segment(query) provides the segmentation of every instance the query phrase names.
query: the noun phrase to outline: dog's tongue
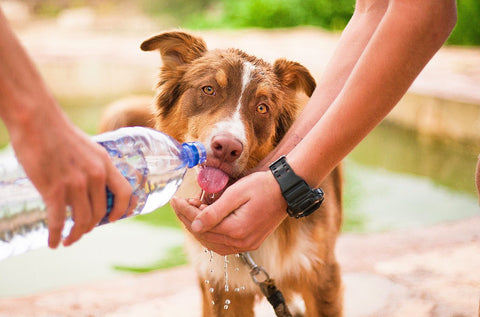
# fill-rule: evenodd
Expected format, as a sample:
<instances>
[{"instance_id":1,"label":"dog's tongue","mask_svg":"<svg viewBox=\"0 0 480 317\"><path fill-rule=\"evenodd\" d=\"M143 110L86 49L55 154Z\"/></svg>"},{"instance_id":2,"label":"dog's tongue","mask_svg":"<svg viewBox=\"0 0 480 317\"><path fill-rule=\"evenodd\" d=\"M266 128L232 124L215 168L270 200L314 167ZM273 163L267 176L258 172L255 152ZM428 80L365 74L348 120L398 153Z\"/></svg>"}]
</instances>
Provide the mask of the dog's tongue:
<instances>
[{"instance_id":1,"label":"dog's tongue","mask_svg":"<svg viewBox=\"0 0 480 317\"><path fill-rule=\"evenodd\" d=\"M229 180L229 176L221 170L216 168L207 166L207 167L202 168L198 176L197 181L199 185L205 192L210 193L217 193L224 189L227 184Z\"/></svg>"}]
</instances>

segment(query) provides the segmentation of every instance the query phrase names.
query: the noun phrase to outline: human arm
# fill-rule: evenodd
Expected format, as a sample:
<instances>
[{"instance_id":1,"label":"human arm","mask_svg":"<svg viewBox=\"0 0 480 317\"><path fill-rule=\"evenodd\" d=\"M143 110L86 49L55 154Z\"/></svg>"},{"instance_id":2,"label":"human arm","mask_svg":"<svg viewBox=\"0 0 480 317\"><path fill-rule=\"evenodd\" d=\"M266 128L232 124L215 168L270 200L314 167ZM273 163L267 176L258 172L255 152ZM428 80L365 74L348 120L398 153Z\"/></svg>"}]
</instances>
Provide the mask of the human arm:
<instances>
[{"instance_id":1,"label":"human arm","mask_svg":"<svg viewBox=\"0 0 480 317\"><path fill-rule=\"evenodd\" d=\"M74 224L69 236L64 240L64 245L70 245L95 226L105 214L106 206L105 185L115 194L115 202L110 218L112 222L122 216L128 208L131 191L130 185L112 164L105 150L72 124L62 111L53 97L27 54L11 30L5 17L0 9L0 116L7 127L14 150L27 175L43 197L47 207L49 234L49 246L53 248L59 245L67 207L71 205Z\"/></svg>"},{"instance_id":2,"label":"human arm","mask_svg":"<svg viewBox=\"0 0 480 317\"><path fill-rule=\"evenodd\" d=\"M444 1L431 0L427 1L368 1L357 1L355 13L340 40L338 47L323 77L304 111L276 149L261 164L256 170L266 170L269 163L282 154L288 154L287 159L293 170L313 187L317 187L328 174L388 113L396 104L426 64L446 40L456 21L456 4L454 0ZM271 232L286 217L285 204L279 188L270 172L263 172L253 178L256 173L247 176L241 184L245 187L255 187L260 178L266 183L275 184L270 187L252 192L239 203L230 207L228 202L242 195L240 186L233 185L213 204L196 213L190 213L185 225L200 238L212 245L221 244L223 253L244 251L254 249L263 241L252 241L251 236L262 237L258 232ZM273 197L284 202L283 209L273 210L262 197ZM254 216L245 218L245 222L231 221L233 215L247 213ZM270 217L268 228L264 227L265 217ZM181 207L176 213L183 213Z\"/></svg>"}]
</instances>

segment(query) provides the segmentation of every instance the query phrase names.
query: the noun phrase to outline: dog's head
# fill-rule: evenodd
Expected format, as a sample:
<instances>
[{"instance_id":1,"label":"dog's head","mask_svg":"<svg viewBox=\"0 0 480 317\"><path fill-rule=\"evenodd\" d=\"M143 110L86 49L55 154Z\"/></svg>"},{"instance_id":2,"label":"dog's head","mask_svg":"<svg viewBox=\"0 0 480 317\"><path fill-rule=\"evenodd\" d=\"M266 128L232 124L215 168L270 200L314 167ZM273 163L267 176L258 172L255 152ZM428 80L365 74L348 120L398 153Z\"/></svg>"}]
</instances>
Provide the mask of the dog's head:
<instances>
[{"instance_id":1,"label":"dog's head","mask_svg":"<svg viewBox=\"0 0 480 317\"><path fill-rule=\"evenodd\" d=\"M180 141L199 140L207 146L208 179L221 184L227 174L232 179L240 177L245 171L253 167L268 154L281 139L294 121L301 107L297 94L302 93L310 97L315 87L315 81L307 69L298 63L280 59L271 64L236 49L218 50L208 50L203 40L183 32L166 32L153 37L142 43L141 49L146 51L159 50L163 62L157 87L157 128ZM202 188L209 192L214 192L225 185L204 184Z\"/></svg>"}]
</instances>

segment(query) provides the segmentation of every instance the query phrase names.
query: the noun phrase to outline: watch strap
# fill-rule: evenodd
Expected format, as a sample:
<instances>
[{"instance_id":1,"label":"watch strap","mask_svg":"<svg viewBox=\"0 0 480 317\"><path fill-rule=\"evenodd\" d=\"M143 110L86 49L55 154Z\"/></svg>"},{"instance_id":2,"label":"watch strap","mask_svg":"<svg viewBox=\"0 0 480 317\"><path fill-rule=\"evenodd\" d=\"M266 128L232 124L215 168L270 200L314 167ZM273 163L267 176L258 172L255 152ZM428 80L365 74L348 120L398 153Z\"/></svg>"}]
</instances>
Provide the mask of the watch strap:
<instances>
[{"instance_id":1,"label":"watch strap","mask_svg":"<svg viewBox=\"0 0 480 317\"><path fill-rule=\"evenodd\" d=\"M320 188L311 188L306 181L296 174L295 173L286 160L286 156L282 156L270 165L270 169L280 187L283 196L287 202L288 207L287 212L291 217L300 218L309 215L319 208L323 201L324 193Z\"/></svg>"}]
</instances>

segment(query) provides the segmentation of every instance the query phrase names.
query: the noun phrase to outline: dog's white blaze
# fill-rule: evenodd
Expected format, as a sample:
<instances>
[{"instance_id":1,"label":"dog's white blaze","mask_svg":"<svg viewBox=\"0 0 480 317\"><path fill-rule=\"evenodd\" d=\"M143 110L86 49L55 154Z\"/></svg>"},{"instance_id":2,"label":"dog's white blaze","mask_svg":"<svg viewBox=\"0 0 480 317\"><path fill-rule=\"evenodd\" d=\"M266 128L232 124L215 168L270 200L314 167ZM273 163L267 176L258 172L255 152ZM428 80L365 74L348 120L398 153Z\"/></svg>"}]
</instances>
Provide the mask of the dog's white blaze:
<instances>
[{"instance_id":1,"label":"dog's white blaze","mask_svg":"<svg viewBox=\"0 0 480 317\"><path fill-rule=\"evenodd\" d=\"M212 130L209 138L208 143L209 144L211 143L211 139L215 136L224 134L228 134L232 135L244 144L246 141L246 132L244 124L241 120L239 113L235 113L232 118L218 122L217 122Z\"/></svg>"},{"instance_id":2,"label":"dog's white blaze","mask_svg":"<svg viewBox=\"0 0 480 317\"><path fill-rule=\"evenodd\" d=\"M241 108L241 102L246 88L250 82L252 78L252 74L255 67L252 63L248 62L245 62L243 68L242 84L242 88L237 107L236 112L239 113Z\"/></svg>"},{"instance_id":3,"label":"dog's white blaze","mask_svg":"<svg viewBox=\"0 0 480 317\"><path fill-rule=\"evenodd\" d=\"M245 144L246 142L246 132L244 124L241 119L241 109L242 105L241 102L246 88L250 82L252 78L252 74L255 67L251 62L245 62L243 66L242 85L241 91L237 106L231 118L216 123L214 128L212 130L208 141L210 142L213 137L217 135L227 133L232 135L240 141Z\"/></svg>"}]
</instances>

